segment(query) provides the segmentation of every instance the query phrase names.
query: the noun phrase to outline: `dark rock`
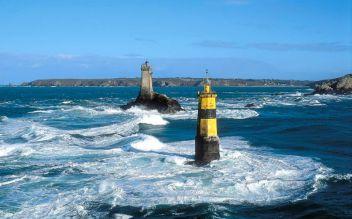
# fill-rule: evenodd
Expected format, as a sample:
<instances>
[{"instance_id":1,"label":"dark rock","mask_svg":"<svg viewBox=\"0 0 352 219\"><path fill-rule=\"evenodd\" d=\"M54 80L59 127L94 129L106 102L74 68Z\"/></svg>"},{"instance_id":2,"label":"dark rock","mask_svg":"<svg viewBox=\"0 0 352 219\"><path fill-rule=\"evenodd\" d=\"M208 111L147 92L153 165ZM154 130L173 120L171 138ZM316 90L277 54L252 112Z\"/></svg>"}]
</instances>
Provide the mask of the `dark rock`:
<instances>
[{"instance_id":1,"label":"dark rock","mask_svg":"<svg viewBox=\"0 0 352 219\"><path fill-rule=\"evenodd\" d=\"M136 100L130 102L120 107L124 110L126 110L134 106L141 106L146 108L150 110L156 110L161 113L175 113L179 111L183 111L184 110L178 102L178 101L168 97L165 95L153 92L153 96L151 99L147 98L143 98L143 97L139 95L136 99Z\"/></svg>"},{"instance_id":2,"label":"dark rock","mask_svg":"<svg viewBox=\"0 0 352 219\"><path fill-rule=\"evenodd\" d=\"M246 104L245 107L248 108L253 108L257 106L253 103L248 103L250 104Z\"/></svg>"},{"instance_id":3,"label":"dark rock","mask_svg":"<svg viewBox=\"0 0 352 219\"><path fill-rule=\"evenodd\" d=\"M315 88L313 94L352 94L352 74L349 74L342 77L334 79L321 81L312 84L310 85Z\"/></svg>"}]
</instances>

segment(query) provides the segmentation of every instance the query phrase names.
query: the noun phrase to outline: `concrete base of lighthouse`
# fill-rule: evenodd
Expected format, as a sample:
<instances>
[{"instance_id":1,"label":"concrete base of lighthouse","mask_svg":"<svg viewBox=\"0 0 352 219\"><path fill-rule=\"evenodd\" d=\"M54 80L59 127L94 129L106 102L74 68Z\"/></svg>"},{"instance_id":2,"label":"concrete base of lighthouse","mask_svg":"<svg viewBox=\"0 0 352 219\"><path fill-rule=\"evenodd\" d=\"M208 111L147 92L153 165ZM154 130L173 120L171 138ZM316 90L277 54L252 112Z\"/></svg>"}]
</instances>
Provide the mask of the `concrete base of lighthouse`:
<instances>
[{"instance_id":1,"label":"concrete base of lighthouse","mask_svg":"<svg viewBox=\"0 0 352 219\"><path fill-rule=\"evenodd\" d=\"M218 136L212 136L208 137L196 136L195 141L195 163L199 165L202 165L210 163L211 161L220 159L220 155L219 146L220 140Z\"/></svg>"}]
</instances>

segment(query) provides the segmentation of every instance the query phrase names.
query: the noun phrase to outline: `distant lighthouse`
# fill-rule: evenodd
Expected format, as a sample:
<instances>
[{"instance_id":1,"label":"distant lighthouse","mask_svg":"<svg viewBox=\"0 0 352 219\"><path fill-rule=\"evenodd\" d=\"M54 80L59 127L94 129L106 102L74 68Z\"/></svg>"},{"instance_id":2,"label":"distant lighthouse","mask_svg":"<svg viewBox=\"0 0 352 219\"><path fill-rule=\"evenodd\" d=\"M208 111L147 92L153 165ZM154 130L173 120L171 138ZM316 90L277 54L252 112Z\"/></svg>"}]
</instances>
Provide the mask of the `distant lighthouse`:
<instances>
[{"instance_id":1,"label":"distant lighthouse","mask_svg":"<svg viewBox=\"0 0 352 219\"><path fill-rule=\"evenodd\" d=\"M153 94L152 75L152 69L147 60L146 62L141 65L141 80L140 93L140 97L143 99L150 100L153 98Z\"/></svg>"},{"instance_id":2,"label":"distant lighthouse","mask_svg":"<svg viewBox=\"0 0 352 219\"><path fill-rule=\"evenodd\" d=\"M152 73L153 75L152 69L147 60L146 62L141 65L141 79L140 90L139 94L135 100L131 101L126 104L120 107L124 110L130 109L131 107L138 106L148 110L156 110L161 113L175 113L184 110L178 102L177 100L168 97L164 94L161 94L153 91Z\"/></svg>"},{"instance_id":3,"label":"distant lighthouse","mask_svg":"<svg viewBox=\"0 0 352 219\"><path fill-rule=\"evenodd\" d=\"M219 146L220 140L217 133L216 105L217 94L211 90L211 84L207 76L208 72L206 69L206 77L204 81L204 90L198 94L198 109L197 130L195 140L195 160L196 164L205 164L209 163L214 160L220 159Z\"/></svg>"}]
</instances>

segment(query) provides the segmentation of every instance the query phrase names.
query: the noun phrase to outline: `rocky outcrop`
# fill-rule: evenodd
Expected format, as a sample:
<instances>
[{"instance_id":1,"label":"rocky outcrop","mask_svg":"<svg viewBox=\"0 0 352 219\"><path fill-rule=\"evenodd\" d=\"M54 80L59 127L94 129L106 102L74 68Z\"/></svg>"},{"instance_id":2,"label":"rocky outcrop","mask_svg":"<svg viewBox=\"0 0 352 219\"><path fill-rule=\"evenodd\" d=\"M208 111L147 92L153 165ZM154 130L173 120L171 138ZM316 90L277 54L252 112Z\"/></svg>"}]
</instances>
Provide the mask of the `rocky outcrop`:
<instances>
[{"instance_id":1,"label":"rocky outcrop","mask_svg":"<svg viewBox=\"0 0 352 219\"><path fill-rule=\"evenodd\" d=\"M121 106L122 109L126 110L134 106L138 106L143 107L150 110L156 110L161 113L175 113L179 111L183 111L183 109L177 100L170 98L163 94L161 94L154 92L152 97L151 99L147 98L143 98L143 97L139 95L136 99L136 100L132 101L125 105Z\"/></svg>"},{"instance_id":2,"label":"rocky outcrop","mask_svg":"<svg viewBox=\"0 0 352 219\"><path fill-rule=\"evenodd\" d=\"M314 90L313 94L352 94L352 74L350 74L334 79L322 81L321 81L311 84L312 85L310 86L314 88Z\"/></svg>"}]
</instances>

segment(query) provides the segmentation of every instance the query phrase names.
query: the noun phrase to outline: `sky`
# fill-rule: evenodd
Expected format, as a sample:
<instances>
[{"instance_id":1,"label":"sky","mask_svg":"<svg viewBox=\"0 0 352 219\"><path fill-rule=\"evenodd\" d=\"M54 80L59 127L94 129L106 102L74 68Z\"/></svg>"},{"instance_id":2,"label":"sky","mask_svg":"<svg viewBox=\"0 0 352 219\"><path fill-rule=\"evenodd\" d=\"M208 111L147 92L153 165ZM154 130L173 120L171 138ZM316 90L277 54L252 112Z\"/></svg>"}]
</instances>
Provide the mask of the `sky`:
<instances>
[{"instance_id":1,"label":"sky","mask_svg":"<svg viewBox=\"0 0 352 219\"><path fill-rule=\"evenodd\" d=\"M153 67L155 77L203 77L205 69L209 69L209 77L255 79L288 79L317 80L337 77L352 72L352 0L129 0L18 0L14 1L0 0L0 84L17 83L39 79L70 78L97 78L140 77L140 64L148 59Z\"/></svg>"}]
</instances>

